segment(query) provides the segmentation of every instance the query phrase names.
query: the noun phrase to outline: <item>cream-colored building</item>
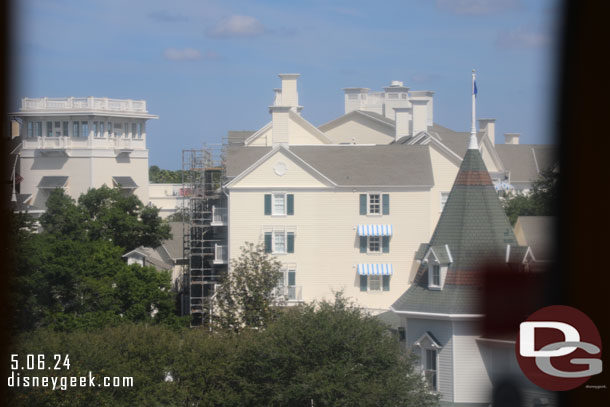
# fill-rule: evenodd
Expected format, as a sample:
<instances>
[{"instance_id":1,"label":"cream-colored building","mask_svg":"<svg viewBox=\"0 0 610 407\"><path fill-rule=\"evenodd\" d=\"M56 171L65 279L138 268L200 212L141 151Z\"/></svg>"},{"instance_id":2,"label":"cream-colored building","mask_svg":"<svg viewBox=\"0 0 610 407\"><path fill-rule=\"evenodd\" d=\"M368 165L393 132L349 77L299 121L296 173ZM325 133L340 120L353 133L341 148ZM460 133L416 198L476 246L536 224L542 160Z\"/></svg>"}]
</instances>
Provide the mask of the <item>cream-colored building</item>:
<instances>
[{"instance_id":1,"label":"cream-colored building","mask_svg":"<svg viewBox=\"0 0 610 407\"><path fill-rule=\"evenodd\" d=\"M433 121L433 91L411 91L400 82L394 81L381 92L370 92L365 88L345 88L345 115L316 128L303 117L297 90L298 74L281 74L281 89L276 89L274 104L268 108L272 119L257 131L230 132L226 158L229 230L228 236L229 258L236 259L244 242L261 243L282 262L284 274L280 284L290 303L328 298L340 290L363 306L373 311L386 310L410 285L414 277L414 256L420 243L430 239L469 144L469 132L454 132ZM511 169L504 162L495 145L495 119L481 119L477 139L482 157L498 190L510 186ZM537 156L530 151L538 146L502 145L513 163L535 161ZM543 150L547 162L553 148ZM524 178L538 176L537 172L522 174ZM516 143L518 138L511 135L511 140ZM535 172L541 168L530 166Z\"/></svg>"},{"instance_id":2,"label":"cream-colored building","mask_svg":"<svg viewBox=\"0 0 610 407\"><path fill-rule=\"evenodd\" d=\"M148 189L149 199L149 203L159 208L159 216L164 219L171 215L176 213L188 207L188 194L182 184L160 183L150 183Z\"/></svg>"},{"instance_id":3,"label":"cream-colored building","mask_svg":"<svg viewBox=\"0 0 610 407\"><path fill-rule=\"evenodd\" d=\"M90 188L97 188L103 185L119 187L129 193L134 193L145 203L149 201L148 180L148 151L146 147L146 122L157 117L148 113L145 101L87 97L83 98L23 98L20 110L10 115L21 122L20 129L21 147L19 164L21 177L20 194L27 196L27 203L35 208L44 209L49 193L56 188L62 188L71 196L76 199Z\"/></svg>"}]
</instances>

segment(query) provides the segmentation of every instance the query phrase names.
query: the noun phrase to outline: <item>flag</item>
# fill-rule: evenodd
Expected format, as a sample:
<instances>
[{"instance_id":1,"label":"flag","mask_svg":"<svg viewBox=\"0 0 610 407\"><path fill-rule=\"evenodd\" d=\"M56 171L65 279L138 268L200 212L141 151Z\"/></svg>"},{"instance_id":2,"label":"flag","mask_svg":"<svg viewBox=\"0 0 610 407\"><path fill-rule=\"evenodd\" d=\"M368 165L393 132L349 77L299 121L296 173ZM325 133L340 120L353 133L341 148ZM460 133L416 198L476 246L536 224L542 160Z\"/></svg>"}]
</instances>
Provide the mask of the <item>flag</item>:
<instances>
[{"instance_id":1,"label":"flag","mask_svg":"<svg viewBox=\"0 0 610 407\"><path fill-rule=\"evenodd\" d=\"M476 96L478 92L477 93L476 79L473 83L473 93L475 96L476 98Z\"/></svg>"}]
</instances>

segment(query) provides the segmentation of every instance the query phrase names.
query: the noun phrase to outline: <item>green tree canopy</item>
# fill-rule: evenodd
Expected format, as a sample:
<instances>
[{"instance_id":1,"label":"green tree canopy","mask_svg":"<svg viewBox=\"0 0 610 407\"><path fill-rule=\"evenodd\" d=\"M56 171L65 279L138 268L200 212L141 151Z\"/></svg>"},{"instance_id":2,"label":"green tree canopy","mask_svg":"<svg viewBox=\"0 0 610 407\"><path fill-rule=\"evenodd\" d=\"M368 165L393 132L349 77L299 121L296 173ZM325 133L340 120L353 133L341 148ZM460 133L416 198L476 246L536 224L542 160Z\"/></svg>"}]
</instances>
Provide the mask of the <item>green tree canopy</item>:
<instances>
[{"instance_id":1,"label":"green tree canopy","mask_svg":"<svg viewBox=\"0 0 610 407\"><path fill-rule=\"evenodd\" d=\"M159 246L163 240L171 237L169 225L158 216L159 210L155 206L144 206L137 196L132 194L126 195L119 189L103 186L97 189L90 189L87 193L80 196L78 204L61 189L54 190L47 201L47 211L40 217L40 223L44 230L51 234L60 235L74 239L86 239L91 241L106 240L127 250L140 246L153 247Z\"/></svg>"},{"instance_id":2,"label":"green tree canopy","mask_svg":"<svg viewBox=\"0 0 610 407\"><path fill-rule=\"evenodd\" d=\"M182 183L182 170L178 170L174 171L170 170L162 169L155 165L149 167L149 181L152 183Z\"/></svg>"},{"instance_id":3,"label":"green tree canopy","mask_svg":"<svg viewBox=\"0 0 610 407\"><path fill-rule=\"evenodd\" d=\"M519 216L556 216L557 212L559 180L559 173L551 170L546 170L541 173L541 177L532 184L532 188L529 194L520 194L507 193L502 199L504 208L511 224L515 224Z\"/></svg>"},{"instance_id":4,"label":"green tree canopy","mask_svg":"<svg viewBox=\"0 0 610 407\"><path fill-rule=\"evenodd\" d=\"M47 389L13 388L9 405L16 406L44 405L49 406L114 406L155 405L218 407L264 406L343 407L395 406L428 407L437 406L437 397L427 391L422 376L413 369L413 360L399 343L378 320L366 315L339 296L334 302L291 308L263 330L243 330L239 334L186 328L175 330L166 327L127 324L92 332L59 333L43 330L19 338L17 347L10 353L25 354L46 354L46 360L53 360L52 354L70 355L71 363L70 371L51 371L54 376L87 375L89 371L98 376L133 377L134 386L129 388L76 388L65 391L51 391ZM48 371L30 371L28 375L49 375Z\"/></svg>"},{"instance_id":5,"label":"green tree canopy","mask_svg":"<svg viewBox=\"0 0 610 407\"><path fill-rule=\"evenodd\" d=\"M215 297L214 323L221 328L237 330L244 327L255 328L262 328L277 316L277 300L273 296L273 291L277 286L280 275L281 263L271 255L265 252L262 245L255 246L251 243L246 243L238 260L233 262L231 272L224 279Z\"/></svg>"}]
</instances>

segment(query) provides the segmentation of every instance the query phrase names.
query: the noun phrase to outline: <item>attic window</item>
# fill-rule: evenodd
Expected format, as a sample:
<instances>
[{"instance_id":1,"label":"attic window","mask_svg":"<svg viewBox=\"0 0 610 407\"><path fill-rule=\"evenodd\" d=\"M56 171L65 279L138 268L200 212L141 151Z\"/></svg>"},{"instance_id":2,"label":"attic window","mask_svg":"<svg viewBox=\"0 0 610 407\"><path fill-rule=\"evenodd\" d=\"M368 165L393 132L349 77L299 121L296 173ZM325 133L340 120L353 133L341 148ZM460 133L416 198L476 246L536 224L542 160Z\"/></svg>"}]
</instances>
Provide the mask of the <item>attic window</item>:
<instances>
[{"instance_id":1,"label":"attic window","mask_svg":"<svg viewBox=\"0 0 610 407\"><path fill-rule=\"evenodd\" d=\"M439 264L430 264L428 270L428 288L433 289L440 290L441 288L441 268Z\"/></svg>"},{"instance_id":2,"label":"attic window","mask_svg":"<svg viewBox=\"0 0 610 407\"><path fill-rule=\"evenodd\" d=\"M358 98L358 94L349 94L348 97L348 99L353 100L359 99Z\"/></svg>"}]
</instances>

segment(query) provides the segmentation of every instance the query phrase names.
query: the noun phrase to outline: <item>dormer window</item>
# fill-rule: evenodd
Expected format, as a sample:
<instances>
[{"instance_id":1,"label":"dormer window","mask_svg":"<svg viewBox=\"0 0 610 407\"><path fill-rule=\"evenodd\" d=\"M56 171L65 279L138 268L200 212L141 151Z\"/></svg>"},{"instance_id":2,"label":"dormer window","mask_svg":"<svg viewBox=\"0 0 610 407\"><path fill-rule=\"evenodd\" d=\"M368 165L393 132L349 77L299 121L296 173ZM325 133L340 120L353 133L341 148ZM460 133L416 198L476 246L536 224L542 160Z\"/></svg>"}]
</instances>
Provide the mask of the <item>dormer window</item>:
<instances>
[{"instance_id":1,"label":"dormer window","mask_svg":"<svg viewBox=\"0 0 610 407\"><path fill-rule=\"evenodd\" d=\"M432 265L431 268L431 277L430 286L433 287L440 287L440 265Z\"/></svg>"},{"instance_id":2,"label":"dormer window","mask_svg":"<svg viewBox=\"0 0 610 407\"><path fill-rule=\"evenodd\" d=\"M453 263L453 259L448 245L441 245L437 246L430 246L423 257L422 262L428 266L428 289L433 290L442 290L444 284L447 271L451 263Z\"/></svg>"}]
</instances>

